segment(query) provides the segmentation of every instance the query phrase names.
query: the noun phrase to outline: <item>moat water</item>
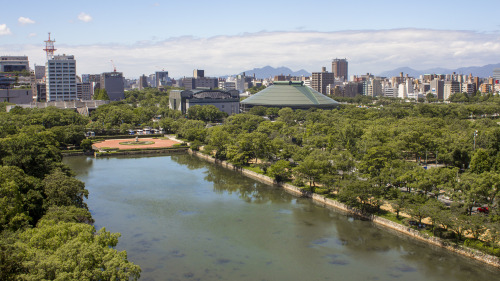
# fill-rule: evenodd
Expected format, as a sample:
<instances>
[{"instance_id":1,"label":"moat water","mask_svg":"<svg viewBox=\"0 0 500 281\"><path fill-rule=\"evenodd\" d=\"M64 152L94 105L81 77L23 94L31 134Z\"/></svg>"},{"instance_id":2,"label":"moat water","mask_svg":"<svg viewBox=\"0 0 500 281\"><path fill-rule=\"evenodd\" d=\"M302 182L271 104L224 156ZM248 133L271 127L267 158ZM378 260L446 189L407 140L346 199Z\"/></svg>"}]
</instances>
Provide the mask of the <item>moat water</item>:
<instances>
[{"instance_id":1,"label":"moat water","mask_svg":"<svg viewBox=\"0 0 500 281\"><path fill-rule=\"evenodd\" d=\"M93 158L83 157L70 157L63 159L85 184L90 193L87 203L95 220L96 228L106 227L108 231L122 233L117 249L127 251L129 260L142 267L141 280L427 280L497 280L500 270L415 240L336 210L316 205L309 199L295 197L276 187L266 185L245 177L238 173L214 165L189 155L182 154L173 156Z\"/></svg>"}]
</instances>

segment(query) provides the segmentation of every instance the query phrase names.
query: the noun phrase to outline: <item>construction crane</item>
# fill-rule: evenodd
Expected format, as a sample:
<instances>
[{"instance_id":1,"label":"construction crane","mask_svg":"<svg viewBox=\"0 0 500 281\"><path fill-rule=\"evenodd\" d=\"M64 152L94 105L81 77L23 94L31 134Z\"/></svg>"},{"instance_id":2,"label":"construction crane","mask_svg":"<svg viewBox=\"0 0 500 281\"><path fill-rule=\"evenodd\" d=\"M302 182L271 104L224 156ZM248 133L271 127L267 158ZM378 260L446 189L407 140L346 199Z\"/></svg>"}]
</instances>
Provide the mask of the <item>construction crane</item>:
<instances>
[{"instance_id":1,"label":"construction crane","mask_svg":"<svg viewBox=\"0 0 500 281\"><path fill-rule=\"evenodd\" d=\"M116 67L113 61L114 60L110 60L114 70L114 72L117 72Z\"/></svg>"}]
</instances>

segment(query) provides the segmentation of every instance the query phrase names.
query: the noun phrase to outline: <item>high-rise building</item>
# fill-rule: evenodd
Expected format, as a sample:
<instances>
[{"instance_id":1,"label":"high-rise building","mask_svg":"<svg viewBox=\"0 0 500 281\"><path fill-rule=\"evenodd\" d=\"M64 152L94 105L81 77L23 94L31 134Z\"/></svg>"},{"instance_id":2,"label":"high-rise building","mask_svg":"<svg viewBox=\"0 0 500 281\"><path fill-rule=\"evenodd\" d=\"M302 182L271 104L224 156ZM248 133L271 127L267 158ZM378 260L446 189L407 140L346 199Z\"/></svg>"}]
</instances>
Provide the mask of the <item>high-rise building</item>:
<instances>
[{"instance_id":1,"label":"high-rise building","mask_svg":"<svg viewBox=\"0 0 500 281\"><path fill-rule=\"evenodd\" d=\"M101 74L101 78L100 85L101 89L106 89L107 94L111 101L117 101L125 99L124 92L124 80L122 72L107 72Z\"/></svg>"},{"instance_id":2,"label":"high-rise building","mask_svg":"<svg viewBox=\"0 0 500 281\"><path fill-rule=\"evenodd\" d=\"M494 85L499 85L500 83L500 68L497 68L493 70L493 73Z\"/></svg>"},{"instance_id":3,"label":"high-rise building","mask_svg":"<svg viewBox=\"0 0 500 281\"><path fill-rule=\"evenodd\" d=\"M92 98L93 90L90 82L86 82L88 83L77 83L77 96L78 100L92 100Z\"/></svg>"},{"instance_id":4,"label":"high-rise building","mask_svg":"<svg viewBox=\"0 0 500 281\"><path fill-rule=\"evenodd\" d=\"M180 84L182 88L183 86L186 90L201 89L201 88L212 89L218 87L218 78L205 77L204 74L204 70L200 70L196 69L193 72L194 77L185 77L181 79L180 80Z\"/></svg>"},{"instance_id":5,"label":"high-rise building","mask_svg":"<svg viewBox=\"0 0 500 281\"><path fill-rule=\"evenodd\" d=\"M452 95L461 91L460 83L456 81L446 81L444 82L443 93L443 98L444 100L448 100L451 96Z\"/></svg>"},{"instance_id":6,"label":"high-rise building","mask_svg":"<svg viewBox=\"0 0 500 281\"><path fill-rule=\"evenodd\" d=\"M321 72L312 72L311 88L325 95L327 95L328 94L327 89L327 85L332 84L334 84L334 73L328 72L325 67L323 67Z\"/></svg>"},{"instance_id":7,"label":"high-rise building","mask_svg":"<svg viewBox=\"0 0 500 281\"><path fill-rule=\"evenodd\" d=\"M139 82L138 86L139 90L142 90L148 87L147 78L147 76L143 75L139 77Z\"/></svg>"},{"instance_id":8,"label":"high-rise building","mask_svg":"<svg viewBox=\"0 0 500 281\"><path fill-rule=\"evenodd\" d=\"M195 78L199 78L204 77L204 70L200 70L197 69L193 70L193 77Z\"/></svg>"},{"instance_id":9,"label":"high-rise building","mask_svg":"<svg viewBox=\"0 0 500 281\"><path fill-rule=\"evenodd\" d=\"M348 72L348 64L347 59L339 59L337 58L332 61L332 74L333 72L335 78L337 79L344 78L342 79L347 80L349 79Z\"/></svg>"},{"instance_id":10,"label":"high-rise building","mask_svg":"<svg viewBox=\"0 0 500 281\"><path fill-rule=\"evenodd\" d=\"M163 87L168 85L170 81L169 77L168 76L168 71L156 71L155 74L155 78L156 82L155 84L157 88Z\"/></svg>"},{"instance_id":11,"label":"high-rise building","mask_svg":"<svg viewBox=\"0 0 500 281\"><path fill-rule=\"evenodd\" d=\"M0 72L5 72L24 71L29 71L29 64L28 57L26 56L1 56L0 59Z\"/></svg>"},{"instance_id":12,"label":"high-rise building","mask_svg":"<svg viewBox=\"0 0 500 281\"><path fill-rule=\"evenodd\" d=\"M35 65L35 78L38 80L40 80L44 78L45 76L45 66L41 65Z\"/></svg>"},{"instance_id":13,"label":"high-rise building","mask_svg":"<svg viewBox=\"0 0 500 281\"><path fill-rule=\"evenodd\" d=\"M76 61L72 55L57 55L48 59L46 66L46 97L47 101L66 101L77 100Z\"/></svg>"},{"instance_id":14,"label":"high-rise building","mask_svg":"<svg viewBox=\"0 0 500 281\"><path fill-rule=\"evenodd\" d=\"M440 100L444 99L444 81L436 78L430 82L430 91Z\"/></svg>"}]
</instances>

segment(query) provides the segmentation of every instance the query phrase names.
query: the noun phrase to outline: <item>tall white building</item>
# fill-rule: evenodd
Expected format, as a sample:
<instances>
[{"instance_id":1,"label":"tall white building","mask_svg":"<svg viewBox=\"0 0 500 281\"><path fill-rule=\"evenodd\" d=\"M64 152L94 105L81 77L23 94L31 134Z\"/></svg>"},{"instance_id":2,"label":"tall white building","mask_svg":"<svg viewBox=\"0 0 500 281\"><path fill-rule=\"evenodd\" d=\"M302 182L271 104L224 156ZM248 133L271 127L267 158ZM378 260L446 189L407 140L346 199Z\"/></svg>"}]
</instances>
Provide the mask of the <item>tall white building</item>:
<instances>
[{"instance_id":1,"label":"tall white building","mask_svg":"<svg viewBox=\"0 0 500 281\"><path fill-rule=\"evenodd\" d=\"M46 77L46 93L47 101L66 101L77 100L77 91L76 68L76 62L73 55L56 55L49 59L46 64L46 69L45 73Z\"/></svg>"}]
</instances>

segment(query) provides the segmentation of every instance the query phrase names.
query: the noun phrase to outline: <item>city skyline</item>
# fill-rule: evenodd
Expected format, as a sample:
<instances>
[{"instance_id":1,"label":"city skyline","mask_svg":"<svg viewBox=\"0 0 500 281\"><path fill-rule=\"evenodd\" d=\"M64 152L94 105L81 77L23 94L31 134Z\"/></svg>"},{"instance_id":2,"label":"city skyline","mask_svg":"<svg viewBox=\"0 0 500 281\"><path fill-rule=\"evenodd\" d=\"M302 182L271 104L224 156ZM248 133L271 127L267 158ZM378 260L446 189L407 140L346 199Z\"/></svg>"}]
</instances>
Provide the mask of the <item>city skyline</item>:
<instances>
[{"instance_id":1,"label":"city skyline","mask_svg":"<svg viewBox=\"0 0 500 281\"><path fill-rule=\"evenodd\" d=\"M29 1L22 6L13 2L4 3L0 27L0 54L5 55L28 55L31 67L45 64L44 42L51 31L58 54L74 55L78 63L77 74L109 72L113 70L111 59L126 77L136 77L164 69L173 77L191 76L193 68L205 69L207 77L234 74L245 70L269 65L275 67L286 66L294 70L305 69L310 72L320 71L322 66L328 67L334 58L348 58L350 74L378 73L404 66L419 69L438 67L452 68L499 63L494 60L500 56L500 26L495 21L494 10L499 4L494 1L475 1L475 6L485 10L480 20L468 20L470 10L466 1L420 1L416 4L403 7L396 1L380 1L359 5L337 1L314 2L323 9L314 9L297 1L253 1L252 5L222 1L213 2L192 1L188 4L165 1L132 1L108 2L87 1L83 3L60 1L39 2Z\"/></svg>"}]
</instances>

